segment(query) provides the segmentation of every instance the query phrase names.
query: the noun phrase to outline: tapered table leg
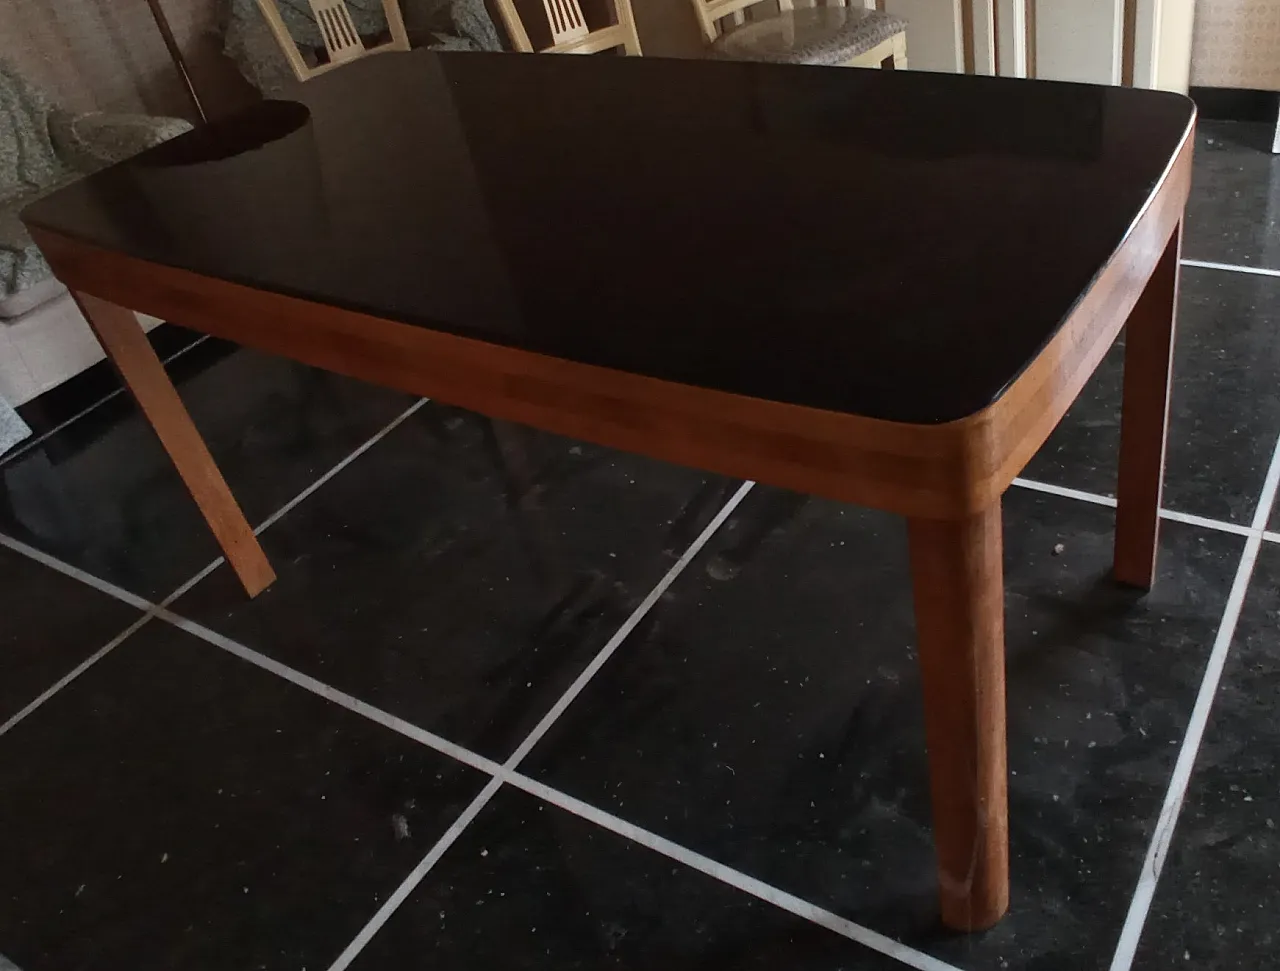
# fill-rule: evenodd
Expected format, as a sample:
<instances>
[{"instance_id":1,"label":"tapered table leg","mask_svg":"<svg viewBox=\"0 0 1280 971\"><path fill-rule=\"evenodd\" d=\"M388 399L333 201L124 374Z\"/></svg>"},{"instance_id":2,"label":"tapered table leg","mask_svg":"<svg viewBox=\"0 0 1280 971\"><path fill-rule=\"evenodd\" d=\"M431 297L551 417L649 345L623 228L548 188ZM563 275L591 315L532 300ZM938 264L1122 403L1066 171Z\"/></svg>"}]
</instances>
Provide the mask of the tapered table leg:
<instances>
[{"instance_id":1,"label":"tapered table leg","mask_svg":"<svg viewBox=\"0 0 1280 971\"><path fill-rule=\"evenodd\" d=\"M1146 589L1154 582L1169 406L1179 272L1181 225L1172 236L1150 280L1127 321L1126 332L1120 463L1117 499L1114 575L1119 582Z\"/></svg>"},{"instance_id":2,"label":"tapered table leg","mask_svg":"<svg viewBox=\"0 0 1280 971\"><path fill-rule=\"evenodd\" d=\"M74 294L78 304L117 370L152 426L249 595L255 596L274 581L275 575L263 551L172 384L133 312L86 294Z\"/></svg>"},{"instance_id":3,"label":"tapered table leg","mask_svg":"<svg viewBox=\"0 0 1280 971\"><path fill-rule=\"evenodd\" d=\"M934 835L938 861L942 919L947 926L964 932L988 928L998 921L1008 907L1008 848L1001 508L999 502L976 516L960 520L909 520L908 526L930 772Z\"/></svg>"}]
</instances>

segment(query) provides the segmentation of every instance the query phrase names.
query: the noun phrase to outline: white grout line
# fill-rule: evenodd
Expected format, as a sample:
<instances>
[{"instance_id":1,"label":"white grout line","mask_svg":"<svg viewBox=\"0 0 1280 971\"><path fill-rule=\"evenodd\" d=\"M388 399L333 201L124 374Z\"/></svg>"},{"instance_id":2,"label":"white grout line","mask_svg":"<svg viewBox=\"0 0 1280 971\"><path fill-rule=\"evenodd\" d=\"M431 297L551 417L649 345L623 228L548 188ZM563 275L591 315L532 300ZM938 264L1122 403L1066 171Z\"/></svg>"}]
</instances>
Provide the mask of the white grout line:
<instances>
[{"instance_id":1,"label":"white grout line","mask_svg":"<svg viewBox=\"0 0 1280 971\"><path fill-rule=\"evenodd\" d=\"M208 564L202 569L160 601L159 606L167 608L204 580L225 562L225 557L220 556Z\"/></svg>"},{"instance_id":2,"label":"white grout line","mask_svg":"<svg viewBox=\"0 0 1280 971\"><path fill-rule=\"evenodd\" d=\"M57 434L73 423L124 392L124 386L115 389L49 430L25 442L8 453L0 456L0 465L9 463ZM191 350L210 339L209 335L204 335L163 360L162 364L166 366Z\"/></svg>"},{"instance_id":3,"label":"white grout line","mask_svg":"<svg viewBox=\"0 0 1280 971\"><path fill-rule=\"evenodd\" d=\"M504 782L764 901L922 971L957 971L953 966L702 855L516 772L515 768L557 720L747 494L754 483L744 484L502 766L169 611L166 607L220 565L221 557L156 605L0 533L1 544L149 613L0 727L1 735L139 628L154 616L338 705L491 776L490 781L330 967L330 971L344 971L496 793ZM1248 537L1201 688L1112 965L1112 971L1129 971L1181 805L1262 539L1280 542L1280 535L1264 529L1280 478L1280 443L1279 439L1251 527L1161 509L1161 517ZM262 532L426 403L418 402L255 530ZM1014 484L1027 489L1114 508L1115 498L1032 480L1016 479Z\"/></svg>"},{"instance_id":4,"label":"white grout line","mask_svg":"<svg viewBox=\"0 0 1280 971\"><path fill-rule=\"evenodd\" d=\"M1164 520L1179 522L1199 527L1245 537L1253 535L1253 530L1247 526L1175 511L1167 509L1162 509L1160 515Z\"/></svg>"},{"instance_id":5,"label":"white grout line","mask_svg":"<svg viewBox=\"0 0 1280 971\"><path fill-rule=\"evenodd\" d=\"M0 727L0 736L4 735L122 643L139 629L155 617L161 608L130 592L3 534L0 534L0 545L36 561L45 566L95 589L108 596L144 611L129 627L92 654L3 723ZM201 576L211 572L211 567L206 567Z\"/></svg>"},{"instance_id":6,"label":"white grout line","mask_svg":"<svg viewBox=\"0 0 1280 971\"><path fill-rule=\"evenodd\" d=\"M364 702L168 610L158 607L156 616L177 627L327 700L492 776L490 781L330 966L329 971L345 971L505 782L509 780L545 799L547 793L554 793L552 803L595 822L595 815L608 815L515 773L513 769L541 739L709 541L755 485L745 481L733 495L535 727L502 766L456 744ZM880 950L897 944L870 931L831 915L829 920L815 918L823 911L637 828L638 843L662 845L667 856L679 860L693 860L695 867L735 886L746 885L754 895L769 902L788 901L786 908L864 943L864 939L883 942ZM912 965L931 971L952 971L949 966L940 963ZM609 816L615 833L630 825Z\"/></svg>"},{"instance_id":7,"label":"white grout line","mask_svg":"<svg viewBox=\"0 0 1280 971\"><path fill-rule=\"evenodd\" d=\"M490 767L483 770L495 776L435 846L426 855L333 963L327 971L344 971L416 887L448 848L506 780L512 777L512 770L544 735L685 569L754 486L754 482L748 481L743 483L650 592L517 748L502 767L485 760ZM445 752L440 746L427 742L432 747ZM454 743L444 743L455 748Z\"/></svg>"},{"instance_id":8,"label":"white grout line","mask_svg":"<svg viewBox=\"0 0 1280 971\"><path fill-rule=\"evenodd\" d=\"M176 614L164 607L156 607L156 616L169 624L290 683L399 734L489 775L497 774L501 767L495 762L336 688L318 680L198 623Z\"/></svg>"},{"instance_id":9,"label":"white grout line","mask_svg":"<svg viewBox=\"0 0 1280 971\"><path fill-rule=\"evenodd\" d=\"M211 334L203 334L186 346L180 349L168 357L164 359L163 363L167 365L171 363L212 338Z\"/></svg>"},{"instance_id":10,"label":"white grout line","mask_svg":"<svg viewBox=\"0 0 1280 971\"><path fill-rule=\"evenodd\" d=\"M1280 270L1221 263L1217 262L1188 259L1181 259L1181 265L1192 267L1271 277L1280 277Z\"/></svg>"},{"instance_id":11,"label":"white grout line","mask_svg":"<svg viewBox=\"0 0 1280 971\"><path fill-rule=\"evenodd\" d=\"M1114 497L1092 493L1054 484L1021 478L1015 478L1012 484L1025 489L1051 495L1079 500L1093 504L1115 508L1117 503Z\"/></svg>"},{"instance_id":12,"label":"white grout line","mask_svg":"<svg viewBox=\"0 0 1280 971\"><path fill-rule=\"evenodd\" d=\"M428 403L429 399L421 398L377 433L347 456L253 529L254 536L259 536L349 465L388 435L407 419ZM160 606L168 607L194 587L225 562L225 556L220 556L162 600Z\"/></svg>"},{"instance_id":13,"label":"white grout line","mask_svg":"<svg viewBox=\"0 0 1280 971\"><path fill-rule=\"evenodd\" d=\"M371 448L378 443L429 402L428 398L421 398L368 440L260 524L254 531L256 536L271 526Z\"/></svg>"},{"instance_id":14,"label":"white grout line","mask_svg":"<svg viewBox=\"0 0 1280 971\"><path fill-rule=\"evenodd\" d=\"M768 903L922 971L958 971L953 966L630 823L521 774L514 769L545 734L681 574L750 491L754 483L747 482L742 485L544 717L503 766L363 701L161 607L156 609L156 616L180 629L350 711L491 776L490 781L330 966L329 971L345 971L505 782L532 795Z\"/></svg>"},{"instance_id":15,"label":"white grout line","mask_svg":"<svg viewBox=\"0 0 1280 971\"><path fill-rule=\"evenodd\" d=\"M166 366L175 361L197 347L211 339L211 335L207 334L203 334L189 344L175 352L161 362Z\"/></svg>"},{"instance_id":16,"label":"white grout line","mask_svg":"<svg viewBox=\"0 0 1280 971\"><path fill-rule=\"evenodd\" d=\"M420 882L496 793L503 783L502 779L495 776L485 786L408 876L330 966L329 971L344 971L407 898L411 895Z\"/></svg>"},{"instance_id":17,"label":"white grout line","mask_svg":"<svg viewBox=\"0 0 1280 971\"><path fill-rule=\"evenodd\" d=\"M1131 968L1162 869L1168 852L1232 641L1273 502L1280 482L1280 441L1278 437L1253 519L1250 534L1242 554L1178 756L1110 967L1112 971L1127 971Z\"/></svg>"},{"instance_id":18,"label":"white grout line","mask_svg":"<svg viewBox=\"0 0 1280 971\"><path fill-rule=\"evenodd\" d=\"M505 770L502 779L514 787L739 890L921 971L958 971L953 966L732 868L517 772Z\"/></svg>"},{"instance_id":19,"label":"white grout line","mask_svg":"<svg viewBox=\"0 0 1280 971\"><path fill-rule=\"evenodd\" d=\"M59 433L73 423L124 392L124 388L118 388L111 392L76 413L53 428L38 435L0 458L0 464L6 464L25 454Z\"/></svg>"},{"instance_id":20,"label":"white grout line","mask_svg":"<svg viewBox=\"0 0 1280 971\"><path fill-rule=\"evenodd\" d=\"M544 718L503 766L358 699L160 607L157 617L335 704L491 776L490 781L329 967L328 971L345 971L496 793L504 782L750 895L922 971L958 971L953 966L720 863L517 772L513 766L534 746L590 680L580 676L552 710L556 716ZM747 493L748 482L728 503L645 601L635 610L624 626L628 633L637 625ZM614 638L600 652L588 670L594 675L622 641L625 634Z\"/></svg>"},{"instance_id":21,"label":"white grout line","mask_svg":"<svg viewBox=\"0 0 1280 971\"><path fill-rule=\"evenodd\" d=\"M506 768L514 769L544 736L600 669L664 594L756 484L752 481L745 481L636 609L569 687L506 761Z\"/></svg>"},{"instance_id":22,"label":"white grout line","mask_svg":"<svg viewBox=\"0 0 1280 971\"><path fill-rule=\"evenodd\" d=\"M165 609L198 584L225 562L225 557L218 557L168 595L158 605L4 534L0 534L0 546L8 548L145 612L124 631L83 661L0 726L0 737L7 732L104 657L154 617L160 615L173 616ZM426 398L419 400L255 528L254 534L259 535L386 436L428 402ZM194 342L178 354L190 349L208 337Z\"/></svg>"},{"instance_id":23,"label":"white grout line","mask_svg":"<svg viewBox=\"0 0 1280 971\"><path fill-rule=\"evenodd\" d=\"M94 588L105 594L141 610L146 611L156 606L149 601L133 593L52 556L0 532L0 545L23 555L40 563L45 566Z\"/></svg>"},{"instance_id":24,"label":"white grout line","mask_svg":"<svg viewBox=\"0 0 1280 971\"><path fill-rule=\"evenodd\" d=\"M1112 508L1116 507L1117 501L1114 497L1075 489L1039 481L1020 478L1015 478L1013 485L1032 491L1063 497ZM1251 536L1255 531L1250 527L1229 522L1167 509L1160 509L1160 517L1165 520L1183 523L1240 536ZM1274 534L1279 542L1280 534Z\"/></svg>"},{"instance_id":25,"label":"white grout line","mask_svg":"<svg viewBox=\"0 0 1280 971\"><path fill-rule=\"evenodd\" d=\"M151 610L135 620L132 624L101 648L87 658L2 724L0 724L0 737L5 734L65 687L96 663L155 616L155 611Z\"/></svg>"}]
</instances>

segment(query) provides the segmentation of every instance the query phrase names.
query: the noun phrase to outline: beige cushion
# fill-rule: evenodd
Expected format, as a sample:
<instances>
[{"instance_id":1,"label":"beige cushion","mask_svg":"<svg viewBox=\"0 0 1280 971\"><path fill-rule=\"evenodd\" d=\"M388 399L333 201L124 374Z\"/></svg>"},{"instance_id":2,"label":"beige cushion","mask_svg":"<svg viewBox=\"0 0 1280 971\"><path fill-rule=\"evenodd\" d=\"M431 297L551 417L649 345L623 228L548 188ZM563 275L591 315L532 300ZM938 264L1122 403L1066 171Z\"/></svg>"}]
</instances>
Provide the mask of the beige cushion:
<instances>
[{"instance_id":1,"label":"beige cushion","mask_svg":"<svg viewBox=\"0 0 1280 971\"><path fill-rule=\"evenodd\" d=\"M722 35L711 45L714 55L725 59L835 66L844 64L906 30L906 21L883 12L851 7L819 7L783 12L763 20L749 22Z\"/></svg>"}]
</instances>

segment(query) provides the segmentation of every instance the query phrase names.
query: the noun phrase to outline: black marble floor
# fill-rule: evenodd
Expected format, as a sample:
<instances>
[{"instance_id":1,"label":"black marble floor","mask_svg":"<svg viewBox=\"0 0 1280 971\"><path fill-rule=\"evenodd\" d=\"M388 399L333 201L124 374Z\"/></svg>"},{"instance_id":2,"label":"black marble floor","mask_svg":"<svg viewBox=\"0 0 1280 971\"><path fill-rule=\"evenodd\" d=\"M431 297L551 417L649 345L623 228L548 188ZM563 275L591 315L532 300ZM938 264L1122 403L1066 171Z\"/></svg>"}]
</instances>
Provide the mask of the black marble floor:
<instances>
[{"instance_id":1,"label":"black marble floor","mask_svg":"<svg viewBox=\"0 0 1280 971\"><path fill-rule=\"evenodd\" d=\"M1275 710L1280 691L1280 512L1270 510L1280 472L1280 250L1273 211L1280 202L1280 174L1261 125L1203 124L1188 224L1159 583L1141 598L1109 582L1123 344L1116 348L1004 502L1012 901L1007 919L982 935L948 935L938 925L922 719L903 528L892 516L717 478L425 403L166 327L152 338L280 575L255 601L244 597L142 418L103 367L23 409L38 436L0 459L0 954L24 971L92 969L778 969L1233 968L1270 966L1280 885Z\"/></svg>"}]
</instances>

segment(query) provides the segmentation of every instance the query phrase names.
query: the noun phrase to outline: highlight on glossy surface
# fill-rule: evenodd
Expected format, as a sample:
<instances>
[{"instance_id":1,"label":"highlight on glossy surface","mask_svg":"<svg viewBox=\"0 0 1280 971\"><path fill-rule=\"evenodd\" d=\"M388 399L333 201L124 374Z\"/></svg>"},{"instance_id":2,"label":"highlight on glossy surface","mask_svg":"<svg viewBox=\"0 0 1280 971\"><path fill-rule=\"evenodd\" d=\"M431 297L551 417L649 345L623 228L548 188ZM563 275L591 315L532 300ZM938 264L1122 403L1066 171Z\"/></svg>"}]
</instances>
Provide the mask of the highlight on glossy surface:
<instances>
[{"instance_id":1,"label":"highlight on glossy surface","mask_svg":"<svg viewBox=\"0 0 1280 971\"><path fill-rule=\"evenodd\" d=\"M415 52L364 59L302 88L308 123L234 157L167 167L148 154L55 194L26 211L29 223L127 255L318 302L586 363L755 397L898 421L934 424L964 417L991 403L1049 340L1126 236L1193 120L1191 101L1161 92L976 77L660 59L532 57ZM267 103L216 129L232 145L274 111ZM733 267L732 286L716 270Z\"/></svg>"}]
</instances>

